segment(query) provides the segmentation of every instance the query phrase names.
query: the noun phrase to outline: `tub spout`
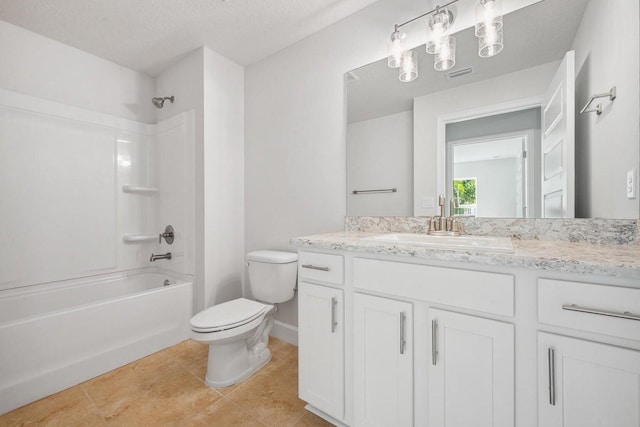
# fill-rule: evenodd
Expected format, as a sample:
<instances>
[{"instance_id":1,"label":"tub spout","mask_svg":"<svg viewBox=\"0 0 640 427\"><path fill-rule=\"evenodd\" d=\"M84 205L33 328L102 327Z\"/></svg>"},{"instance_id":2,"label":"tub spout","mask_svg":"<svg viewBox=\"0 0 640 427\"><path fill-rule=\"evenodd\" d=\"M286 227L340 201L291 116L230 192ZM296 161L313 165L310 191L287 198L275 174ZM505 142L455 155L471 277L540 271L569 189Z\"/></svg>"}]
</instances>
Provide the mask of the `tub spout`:
<instances>
[{"instance_id":1,"label":"tub spout","mask_svg":"<svg viewBox=\"0 0 640 427\"><path fill-rule=\"evenodd\" d=\"M152 253L150 258L150 262L155 262L156 260L163 259L171 260L172 259L172 255L171 252L169 252L165 254L160 254L156 255Z\"/></svg>"}]
</instances>

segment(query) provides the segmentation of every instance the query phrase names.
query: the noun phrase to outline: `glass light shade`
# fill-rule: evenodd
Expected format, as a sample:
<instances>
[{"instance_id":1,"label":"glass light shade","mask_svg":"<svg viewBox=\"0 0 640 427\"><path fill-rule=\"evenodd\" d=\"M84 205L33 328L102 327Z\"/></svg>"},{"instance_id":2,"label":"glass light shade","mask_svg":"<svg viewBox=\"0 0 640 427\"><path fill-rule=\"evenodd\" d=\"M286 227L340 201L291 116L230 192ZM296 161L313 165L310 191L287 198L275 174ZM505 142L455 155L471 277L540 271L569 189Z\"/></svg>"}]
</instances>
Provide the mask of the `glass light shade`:
<instances>
[{"instance_id":1,"label":"glass light shade","mask_svg":"<svg viewBox=\"0 0 640 427\"><path fill-rule=\"evenodd\" d=\"M418 77L417 52L412 50L405 52L402 58L402 63L400 69L399 80L402 82L410 82L414 80Z\"/></svg>"},{"instance_id":2,"label":"glass light shade","mask_svg":"<svg viewBox=\"0 0 640 427\"><path fill-rule=\"evenodd\" d=\"M405 51L404 41L406 37L406 34L397 30L392 33L390 40L388 42L388 66L392 68L400 68L402 61L402 57Z\"/></svg>"},{"instance_id":3,"label":"glass light shade","mask_svg":"<svg viewBox=\"0 0 640 427\"><path fill-rule=\"evenodd\" d=\"M454 36L449 36L444 39L441 49L435 56L434 59L434 66L435 70L439 71L443 71L448 70L455 66L456 52L456 40Z\"/></svg>"},{"instance_id":4,"label":"glass light shade","mask_svg":"<svg viewBox=\"0 0 640 427\"><path fill-rule=\"evenodd\" d=\"M480 0L479 4L476 7L476 16L475 35L478 37L483 37L489 32L496 32L502 29L503 25L502 6L502 0Z\"/></svg>"},{"instance_id":5,"label":"glass light shade","mask_svg":"<svg viewBox=\"0 0 640 427\"><path fill-rule=\"evenodd\" d=\"M504 30L500 29L496 31L491 31L487 32L484 36L478 39L479 44L479 48L478 52L479 56L484 58L491 57L496 55L502 51L504 46L503 41L503 31Z\"/></svg>"},{"instance_id":6,"label":"glass light shade","mask_svg":"<svg viewBox=\"0 0 640 427\"><path fill-rule=\"evenodd\" d=\"M447 31L449 30L451 22L449 13L447 9L442 9L430 16L430 17L427 23L427 36L426 51L430 54L435 54L439 52L445 37Z\"/></svg>"}]
</instances>

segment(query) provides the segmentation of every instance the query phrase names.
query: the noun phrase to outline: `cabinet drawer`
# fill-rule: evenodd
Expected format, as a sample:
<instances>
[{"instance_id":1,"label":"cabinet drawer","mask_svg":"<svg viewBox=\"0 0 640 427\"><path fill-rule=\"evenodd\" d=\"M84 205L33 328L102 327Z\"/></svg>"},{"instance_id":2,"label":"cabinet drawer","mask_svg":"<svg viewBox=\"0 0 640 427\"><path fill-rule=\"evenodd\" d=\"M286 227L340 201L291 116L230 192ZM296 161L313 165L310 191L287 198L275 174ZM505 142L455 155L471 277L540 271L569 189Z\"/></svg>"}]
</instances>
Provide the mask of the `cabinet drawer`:
<instances>
[{"instance_id":1,"label":"cabinet drawer","mask_svg":"<svg viewBox=\"0 0 640 427\"><path fill-rule=\"evenodd\" d=\"M344 279L344 259L342 255L328 254L301 251L299 254L299 278L325 282L333 284L342 284Z\"/></svg>"},{"instance_id":2,"label":"cabinet drawer","mask_svg":"<svg viewBox=\"0 0 640 427\"><path fill-rule=\"evenodd\" d=\"M640 289L546 279L538 279L538 322L635 340L640 340Z\"/></svg>"},{"instance_id":3,"label":"cabinet drawer","mask_svg":"<svg viewBox=\"0 0 640 427\"><path fill-rule=\"evenodd\" d=\"M446 268L412 264L357 258L354 261L354 284L356 288L449 305L462 308L506 316L514 316L514 279L512 275Z\"/></svg>"}]
</instances>

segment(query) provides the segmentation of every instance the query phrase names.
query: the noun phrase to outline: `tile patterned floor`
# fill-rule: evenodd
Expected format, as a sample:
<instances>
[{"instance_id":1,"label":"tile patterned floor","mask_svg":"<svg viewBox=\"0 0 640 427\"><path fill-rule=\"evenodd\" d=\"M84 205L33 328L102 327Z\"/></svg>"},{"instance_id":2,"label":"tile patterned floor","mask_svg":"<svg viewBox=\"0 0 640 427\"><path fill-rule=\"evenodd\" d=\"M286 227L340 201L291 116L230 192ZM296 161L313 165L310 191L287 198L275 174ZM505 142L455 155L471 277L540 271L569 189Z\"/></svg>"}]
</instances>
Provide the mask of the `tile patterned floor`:
<instances>
[{"instance_id":1,"label":"tile patterned floor","mask_svg":"<svg viewBox=\"0 0 640 427\"><path fill-rule=\"evenodd\" d=\"M297 398L297 347L271 337L269 346L272 352L272 360L252 377L237 385L222 389L210 389L204 383L208 346L189 340L63 391L0 416L0 426L181 426L313 427L332 425L304 410L305 403Z\"/></svg>"}]
</instances>

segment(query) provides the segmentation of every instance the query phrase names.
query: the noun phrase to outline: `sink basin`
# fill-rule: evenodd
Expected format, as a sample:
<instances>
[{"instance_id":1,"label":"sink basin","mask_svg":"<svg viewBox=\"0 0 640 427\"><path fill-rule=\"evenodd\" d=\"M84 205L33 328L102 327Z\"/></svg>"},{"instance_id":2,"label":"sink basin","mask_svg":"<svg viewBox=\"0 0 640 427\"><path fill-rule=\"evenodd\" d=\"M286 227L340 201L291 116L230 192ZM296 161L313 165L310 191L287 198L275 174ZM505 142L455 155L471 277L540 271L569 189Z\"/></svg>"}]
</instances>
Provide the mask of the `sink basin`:
<instances>
[{"instance_id":1,"label":"sink basin","mask_svg":"<svg viewBox=\"0 0 640 427\"><path fill-rule=\"evenodd\" d=\"M363 240L416 246L449 249L513 253L513 246L510 238L503 237L481 236L439 236L423 234L403 233L391 233L378 235L365 238Z\"/></svg>"}]
</instances>

